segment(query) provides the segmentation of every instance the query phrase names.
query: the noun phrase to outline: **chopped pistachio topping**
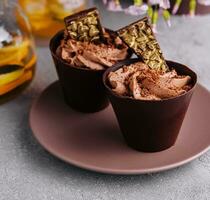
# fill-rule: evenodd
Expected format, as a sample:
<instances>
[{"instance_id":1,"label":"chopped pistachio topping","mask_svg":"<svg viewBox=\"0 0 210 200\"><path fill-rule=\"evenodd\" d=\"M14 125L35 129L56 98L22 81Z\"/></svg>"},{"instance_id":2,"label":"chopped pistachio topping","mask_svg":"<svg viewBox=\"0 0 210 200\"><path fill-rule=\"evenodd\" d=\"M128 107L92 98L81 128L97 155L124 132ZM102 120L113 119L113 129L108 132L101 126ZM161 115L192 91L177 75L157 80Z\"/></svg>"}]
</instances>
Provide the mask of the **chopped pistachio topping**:
<instances>
[{"instance_id":1,"label":"chopped pistachio topping","mask_svg":"<svg viewBox=\"0 0 210 200\"><path fill-rule=\"evenodd\" d=\"M67 17L64 19L68 33L70 37L70 38L74 39L78 41L87 41L91 42L92 41L96 42L102 39L103 34L101 26L99 20L99 15L97 10L95 9L90 9L92 10L83 11L83 13L81 14L79 13L74 16L71 16Z\"/></svg>"},{"instance_id":2,"label":"chopped pistachio topping","mask_svg":"<svg viewBox=\"0 0 210 200\"><path fill-rule=\"evenodd\" d=\"M160 70L163 71L167 71L168 67L164 58L162 52L158 43L152 31L152 30L151 26L150 26L147 18L144 18L139 21L126 27L119 30L118 33L119 35L122 39L130 48L134 50L135 53L143 59L144 63L145 63L152 69Z\"/></svg>"}]
</instances>

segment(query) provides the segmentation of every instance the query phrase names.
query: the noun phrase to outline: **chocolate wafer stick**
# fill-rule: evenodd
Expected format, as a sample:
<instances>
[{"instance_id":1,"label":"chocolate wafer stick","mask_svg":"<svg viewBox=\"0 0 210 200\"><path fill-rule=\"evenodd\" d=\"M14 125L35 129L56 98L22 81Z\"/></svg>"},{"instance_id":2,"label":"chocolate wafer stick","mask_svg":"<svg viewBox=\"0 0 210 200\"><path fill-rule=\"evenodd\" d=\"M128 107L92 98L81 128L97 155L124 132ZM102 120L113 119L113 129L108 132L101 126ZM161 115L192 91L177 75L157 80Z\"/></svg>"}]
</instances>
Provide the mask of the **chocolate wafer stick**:
<instances>
[{"instance_id":1,"label":"chocolate wafer stick","mask_svg":"<svg viewBox=\"0 0 210 200\"><path fill-rule=\"evenodd\" d=\"M125 27L117 31L117 32L119 36L128 46L128 47L132 49L137 56L142 58L144 62L145 63L152 69L167 71L168 67L164 58L162 52L158 43L155 37L147 17L144 18Z\"/></svg>"},{"instance_id":2,"label":"chocolate wafer stick","mask_svg":"<svg viewBox=\"0 0 210 200\"><path fill-rule=\"evenodd\" d=\"M82 41L93 42L103 41L104 37L103 36L103 31L99 18L99 14L97 9L95 8L90 8L92 9L85 10L80 12L73 15L67 16L69 17L64 18L64 20L69 37L78 41Z\"/></svg>"}]
</instances>

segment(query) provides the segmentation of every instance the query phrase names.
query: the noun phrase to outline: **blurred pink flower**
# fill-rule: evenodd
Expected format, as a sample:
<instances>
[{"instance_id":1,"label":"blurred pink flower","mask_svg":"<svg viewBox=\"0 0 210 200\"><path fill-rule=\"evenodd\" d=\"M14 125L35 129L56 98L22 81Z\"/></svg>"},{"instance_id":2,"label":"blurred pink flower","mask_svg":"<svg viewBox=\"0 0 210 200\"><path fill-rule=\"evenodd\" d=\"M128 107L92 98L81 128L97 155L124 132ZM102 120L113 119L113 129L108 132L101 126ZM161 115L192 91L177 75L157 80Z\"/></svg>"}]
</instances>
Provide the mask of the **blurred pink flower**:
<instances>
[{"instance_id":1,"label":"blurred pink flower","mask_svg":"<svg viewBox=\"0 0 210 200\"><path fill-rule=\"evenodd\" d=\"M108 10L113 11L123 11L123 10L120 4L118 3L116 3L118 2L114 0L110 0L109 2L108 0L108 7L107 5Z\"/></svg>"},{"instance_id":2,"label":"blurred pink flower","mask_svg":"<svg viewBox=\"0 0 210 200\"><path fill-rule=\"evenodd\" d=\"M138 6L132 5L127 8L124 10L126 14L135 15L142 15L146 13L148 8L149 7L145 4L142 4L144 5Z\"/></svg>"},{"instance_id":3,"label":"blurred pink flower","mask_svg":"<svg viewBox=\"0 0 210 200\"><path fill-rule=\"evenodd\" d=\"M210 0L198 0L198 3L202 5L209 6L210 4Z\"/></svg>"},{"instance_id":4,"label":"blurred pink flower","mask_svg":"<svg viewBox=\"0 0 210 200\"><path fill-rule=\"evenodd\" d=\"M107 4L108 0L103 0L103 3L106 4Z\"/></svg>"}]
</instances>

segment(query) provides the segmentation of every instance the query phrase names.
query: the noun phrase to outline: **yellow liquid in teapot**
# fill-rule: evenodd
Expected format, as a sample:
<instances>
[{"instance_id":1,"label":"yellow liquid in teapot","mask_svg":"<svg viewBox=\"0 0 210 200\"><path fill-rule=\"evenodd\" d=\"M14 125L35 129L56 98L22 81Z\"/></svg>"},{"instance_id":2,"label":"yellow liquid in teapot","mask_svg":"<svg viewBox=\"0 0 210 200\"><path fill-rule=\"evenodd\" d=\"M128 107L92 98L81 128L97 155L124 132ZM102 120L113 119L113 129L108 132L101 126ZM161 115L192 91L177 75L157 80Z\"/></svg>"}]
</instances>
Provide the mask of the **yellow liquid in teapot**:
<instances>
[{"instance_id":1,"label":"yellow liquid in teapot","mask_svg":"<svg viewBox=\"0 0 210 200\"><path fill-rule=\"evenodd\" d=\"M86 5L86 1L84 0L19 0L19 3L24 10L29 19L32 28L32 32L37 36L42 37L50 37L55 34L58 30L64 29L64 25L63 18L81 10L85 9Z\"/></svg>"},{"instance_id":2,"label":"yellow liquid in teapot","mask_svg":"<svg viewBox=\"0 0 210 200\"><path fill-rule=\"evenodd\" d=\"M7 42L1 42L0 45L0 103L9 97L19 93L26 86L30 83L33 78L35 69L36 60L36 56L34 50L33 43L27 38L22 38L22 36L18 36L16 35L11 38L11 42L5 43ZM7 37L11 37L11 34L10 36Z\"/></svg>"}]
</instances>

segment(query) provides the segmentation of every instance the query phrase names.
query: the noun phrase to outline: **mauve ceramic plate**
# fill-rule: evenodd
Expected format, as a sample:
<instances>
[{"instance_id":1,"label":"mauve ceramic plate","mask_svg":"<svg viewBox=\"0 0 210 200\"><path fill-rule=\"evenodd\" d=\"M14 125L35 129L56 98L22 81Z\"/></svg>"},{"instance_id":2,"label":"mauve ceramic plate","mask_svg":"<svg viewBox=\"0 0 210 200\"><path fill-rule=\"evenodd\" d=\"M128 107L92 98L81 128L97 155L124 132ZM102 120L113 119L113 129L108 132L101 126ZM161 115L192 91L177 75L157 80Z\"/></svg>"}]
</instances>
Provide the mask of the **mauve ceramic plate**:
<instances>
[{"instance_id":1,"label":"mauve ceramic plate","mask_svg":"<svg viewBox=\"0 0 210 200\"><path fill-rule=\"evenodd\" d=\"M210 125L209 121L210 115L210 93L200 85L197 86L177 141L174 146L167 150L156 153L142 153L129 148L125 143L122 137L114 114L111 106L102 111L91 114L85 114L77 112L73 110L65 104L60 89L58 81L48 87L33 104L30 115L30 125L35 137L44 148L57 157L73 165L90 170L104 173L117 174L139 174L157 172L173 168L184 164L196 158L208 150L210 146Z\"/></svg>"}]
</instances>

